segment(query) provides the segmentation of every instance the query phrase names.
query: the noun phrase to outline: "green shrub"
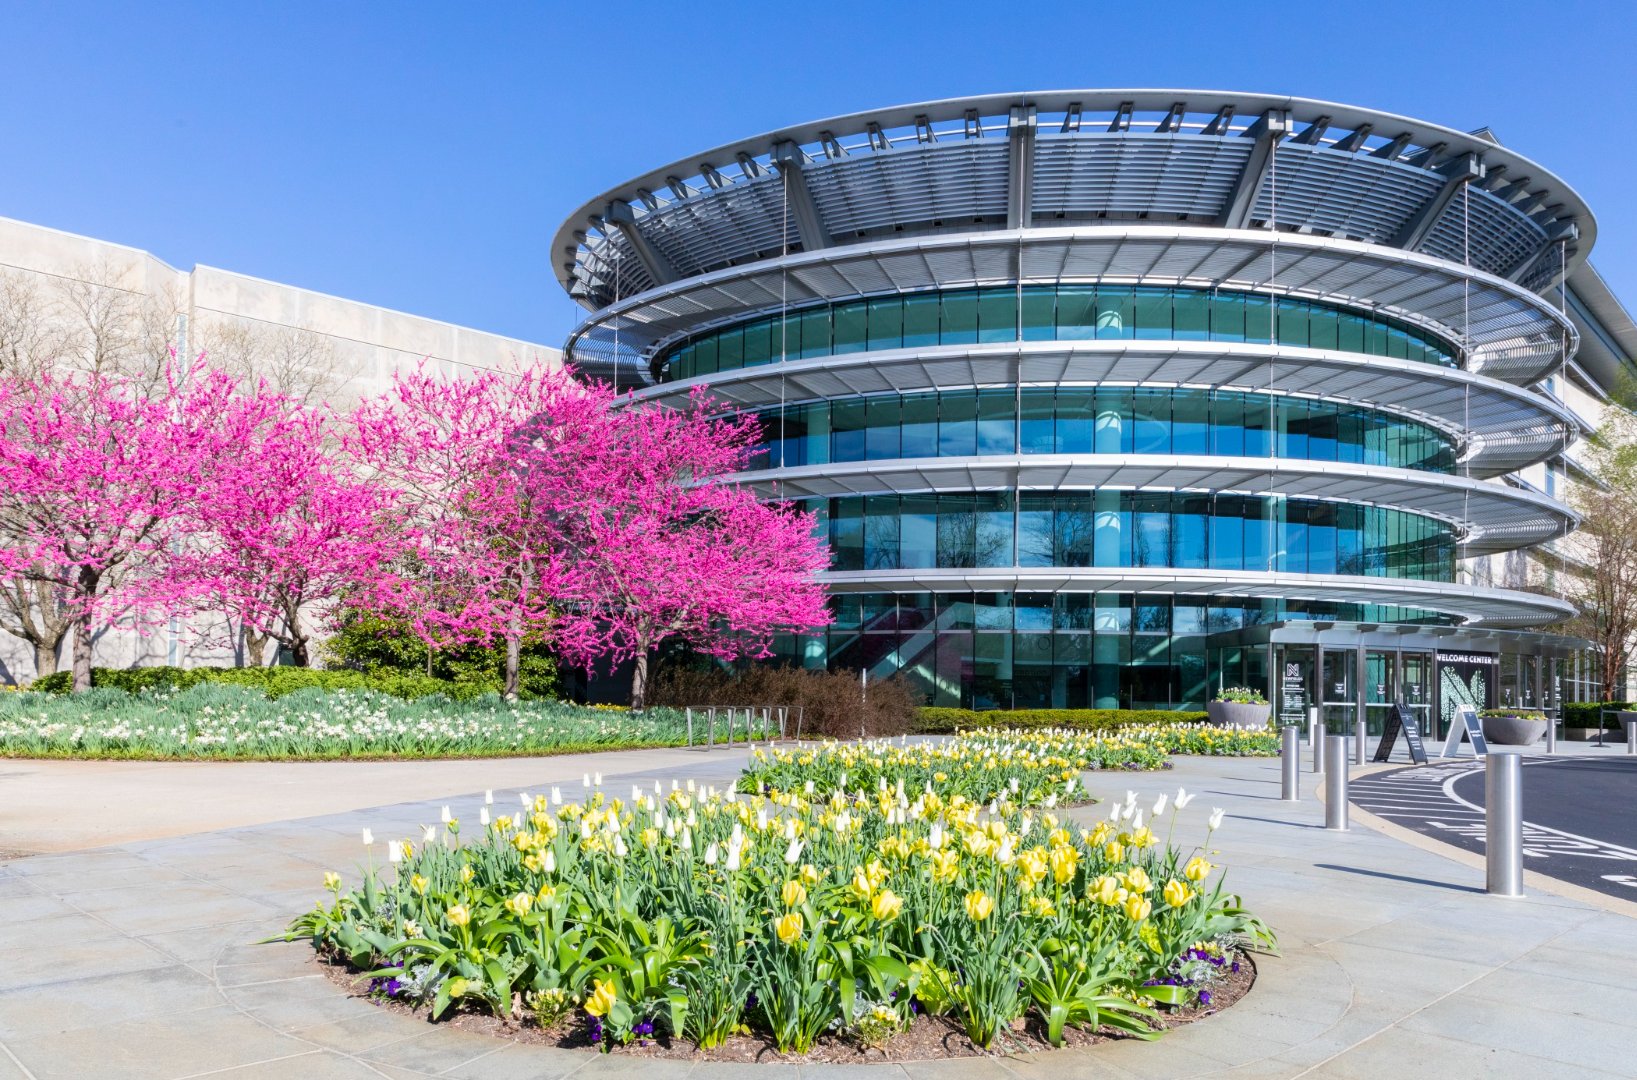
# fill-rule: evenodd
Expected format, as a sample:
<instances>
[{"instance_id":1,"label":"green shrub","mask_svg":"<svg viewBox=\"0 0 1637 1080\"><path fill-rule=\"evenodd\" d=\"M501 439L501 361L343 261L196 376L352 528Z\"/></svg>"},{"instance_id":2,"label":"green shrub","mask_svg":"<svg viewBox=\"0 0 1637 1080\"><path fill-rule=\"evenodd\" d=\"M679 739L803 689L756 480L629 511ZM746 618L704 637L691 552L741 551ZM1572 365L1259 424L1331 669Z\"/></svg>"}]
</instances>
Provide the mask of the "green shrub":
<instances>
[{"instance_id":1,"label":"green shrub","mask_svg":"<svg viewBox=\"0 0 1637 1080\"><path fill-rule=\"evenodd\" d=\"M505 647L502 641L447 646L433 651L429 669L427 646L409 630L406 622L359 611L348 611L342 616L335 634L324 642L319 650L330 670L347 669L384 677L392 675L414 679L434 678L475 688L475 693L504 691ZM558 688L557 664L544 643L535 637L525 636L519 657L519 697L525 700L555 700Z\"/></svg>"},{"instance_id":2,"label":"green shrub","mask_svg":"<svg viewBox=\"0 0 1637 1080\"><path fill-rule=\"evenodd\" d=\"M650 705L684 706L790 707L788 730L792 738L796 733L796 708L803 709L801 734L805 737L851 738L905 734L912 731L920 695L900 678L869 683L867 695L862 694L857 671L818 671L771 665L755 665L741 672L679 668L664 670L656 680L648 698Z\"/></svg>"},{"instance_id":3,"label":"green shrub","mask_svg":"<svg viewBox=\"0 0 1637 1080\"><path fill-rule=\"evenodd\" d=\"M134 694L162 689L185 690L206 683L238 686L258 690L273 700L299 690L372 690L410 701L439 693L455 700L466 700L497 691L493 686L389 671L364 671L286 667L225 668L205 667L187 669L157 666L127 669L93 668L92 687ZM59 672L33 681L29 690L65 695L71 690L72 678L70 672Z\"/></svg>"},{"instance_id":4,"label":"green shrub","mask_svg":"<svg viewBox=\"0 0 1637 1080\"><path fill-rule=\"evenodd\" d=\"M1597 728L1601 723L1612 729L1619 728L1619 722L1614 710L1637 710L1637 703L1629 702L1575 702L1564 704L1562 708L1563 720L1566 727ZM1605 709L1610 710L1605 719L1602 714Z\"/></svg>"},{"instance_id":5,"label":"green shrub","mask_svg":"<svg viewBox=\"0 0 1637 1080\"><path fill-rule=\"evenodd\" d=\"M915 731L921 734L951 734L960 730L976 730L988 728L1014 728L1019 729L1057 727L1084 730L1109 730L1128 724L1193 723L1206 721L1206 713L1195 711L1108 709L1040 709L980 711L954 708L929 707L920 709Z\"/></svg>"}]
</instances>

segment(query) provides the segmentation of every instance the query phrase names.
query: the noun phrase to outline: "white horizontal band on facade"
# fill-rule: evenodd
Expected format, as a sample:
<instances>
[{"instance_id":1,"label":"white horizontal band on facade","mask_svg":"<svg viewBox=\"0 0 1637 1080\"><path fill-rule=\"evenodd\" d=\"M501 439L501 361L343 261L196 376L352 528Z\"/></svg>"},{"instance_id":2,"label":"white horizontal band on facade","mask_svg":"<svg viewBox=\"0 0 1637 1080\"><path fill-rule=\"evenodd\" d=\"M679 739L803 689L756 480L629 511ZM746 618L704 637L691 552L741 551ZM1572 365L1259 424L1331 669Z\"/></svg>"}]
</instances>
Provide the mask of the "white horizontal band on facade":
<instances>
[{"instance_id":1,"label":"white horizontal band on facade","mask_svg":"<svg viewBox=\"0 0 1637 1080\"><path fill-rule=\"evenodd\" d=\"M1102 455L1014 455L880 460L824 464L736 474L729 478L769 499L969 491L1042 491L1092 489L1249 495L1279 495L1401 510L1449 522L1461 538L1460 557L1486 555L1525 547L1566 534L1579 520L1567 507L1537 492L1443 474L1353 463L1157 454L1106 454Z\"/></svg>"},{"instance_id":2,"label":"white horizontal band on facade","mask_svg":"<svg viewBox=\"0 0 1637 1080\"><path fill-rule=\"evenodd\" d=\"M1330 237L1192 226L1106 225L883 240L732 267L650 290L597 312L574 330L564 351L569 361L606 367L615 361L645 379L648 359L671 342L707 328L815 303L965 287L1098 283L1221 288L1311 299L1390 317L1458 342L1465 341L1471 355L1470 369L1502 381L1528 386L1555 370L1579 344L1572 322L1542 297L1501 278L1425 255Z\"/></svg>"},{"instance_id":3,"label":"white horizontal band on facade","mask_svg":"<svg viewBox=\"0 0 1637 1080\"><path fill-rule=\"evenodd\" d=\"M1292 395L1372 409L1422 423L1446 434L1455 445L1468 447L1462 470L1481 478L1512 472L1559 454L1582 432L1578 419L1564 405L1527 389L1462 370L1413 361L1334 351L1239 343L1117 340L1014 342L909 348L807 358L738 369L652 386L637 392L637 398L675 404L703 385L716 397L742 409L765 409L789 402L878 394L1003 387L1115 385L1192 387Z\"/></svg>"},{"instance_id":4,"label":"white horizontal band on facade","mask_svg":"<svg viewBox=\"0 0 1637 1080\"><path fill-rule=\"evenodd\" d=\"M1196 598L1274 599L1404 606L1459 616L1474 626L1523 627L1552 623L1574 613L1572 605L1556 597L1459 583L1436 583L1410 579L1245 571L1224 571L1131 567L1079 567L882 570L830 572L821 576L834 593L885 592L1120 593Z\"/></svg>"}]
</instances>

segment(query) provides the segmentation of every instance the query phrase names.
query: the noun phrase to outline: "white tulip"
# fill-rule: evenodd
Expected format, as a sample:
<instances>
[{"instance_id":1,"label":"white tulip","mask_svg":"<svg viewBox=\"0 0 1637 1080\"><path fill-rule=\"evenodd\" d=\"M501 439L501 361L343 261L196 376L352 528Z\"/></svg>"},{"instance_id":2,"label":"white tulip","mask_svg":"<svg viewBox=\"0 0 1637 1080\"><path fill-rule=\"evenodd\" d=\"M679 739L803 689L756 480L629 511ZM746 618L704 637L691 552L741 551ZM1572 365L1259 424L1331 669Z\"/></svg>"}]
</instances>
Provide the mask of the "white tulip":
<instances>
[{"instance_id":1,"label":"white tulip","mask_svg":"<svg viewBox=\"0 0 1637 1080\"><path fill-rule=\"evenodd\" d=\"M490 813L487 806L480 807L479 816L480 826L487 827L490 823Z\"/></svg>"},{"instance_id":2,"label":"white tulip","mask_svg":"<svg viewBox=\"0 0 1637 1080\"><path fill-rule=\"evenodd\" d=\"M631 798L634 803L640 803L643 797L642 789L636 784L632 784L632 794Z\"/></svg>"},{"instance_id":3,"label":"white tulip","mask_svg":"<svg viewBox=\"0 0 1637 1080\"><path fill-rule=\"evenodd\" d=\"M425 826L423 834L423 843L430 844L435 842L437 837L437 831L435 826Z\"/></svg>"},{"instance_id":4,"label":"white tulip","mask_svg":"<svg viewBox=\"0 0 1637 1080\"><path fill-rule=\"evenodd\" d=\"M814 794L815 788L814 782L811 779L804 782L804 794L810 797Z\"/></svg>"},{"instance_id":5,"label":"white tulip","mask_svg":"<svg viewBox=\"0 0 1637 1080\"><path fill-rule=\"evenodd\" d=\"M398 863L402 857L402 845L395 841L389 841L388 850L388 862L394 864Z\"/></svg>"},{"instance_id":6,"label":"white tulip","mask_svg":"<svg viewBox=\"0 0 1637 1080\"><path fill-rule=\"evenodd\" d=\"M1143 826L1143 811L1139 809L1135 813L1133 819L1133 829L1141 829Z\"/></svg>"},{"instance_id":7,"label":"white tulip","mask_svg":"<svg viewBox=\"0 0 1637 1080\"><path fill-rule=\"evenodd\" d=\"M931 827L929 838L929 844L932 850L941 850L945 840L945 834L941 822L935 821Z\"/></svg>"},{"instance_id":8,"label":"white tulip","mask_svg":"<svg viewBox=\"0 0 1637 1080\"><path fill-rule=\"evenodd\" d=\"M1018 778L1012 776L1008 781L1009 790L1014 794L1018 793L1020 787Z\"/></svg>"},{"instance_id":9,"label":"white tulip","mask_svg":"<svg viewBox=\"0 0 1637 1080\"><path fill-rule=\"evenodd\" d=\"M552 786L550 796L550 802L553 806L562 804L562 796L559 786Z\"/></svg>"},{"instance_id":10,"label":"white tulip","mask_svg":"<svg viewBox=\"0 0 1637 1080\"><path fill-rule=\"evenodd\" d=\"M834 830L838 836L845 835L849 828L851 821L850 814L845 811L838 814L834 820Z\"/></svg>"},{"instance_id":11,"label":"white tulip","mask_svg":"<svg viewBox=\"0 0 1637 1080\"><path fill-rule=\"evenodd\" d=\"M448 824L453 820L450 806L446 805L442 807L440 820L444 824Z\"/></svg>"},{"instance_id":12,"label":"white tulip","mask_svg":"<svg viewBox=\"0 0 1637 1080\"><path fill-rule=\"evenodd\" d=\"M705 863L709 866L714 866L717 862L719 858L719 845L713 841L708 847L705 854Z\"/></svg>"},{"instance_id":13,"label":"white tulip","mask_svg":"<svg viewBox=\"0 0 1637 1080\"><path fill-rule=\"evenodd\" d=\"M519 796L520 803L525 810L529 810L532 805L532 801L528 792L521 792Z\"/></svg>"},{"instance_id":14,"label":"white tulip","mask_svg":"<svg viewBox=\"0 0 1637 1080\"><path fill-rule=\"evenodd\" d=\"M1175 806L1177 810L1182 810L1195 798L1195 794L1187 793L1184 788L1179 788L1175 801Z\"/></svg>"},{"instance_id":15,"label":"white tulip","mask_svg":"<svg viewBox=\"0 0 1637 1080\"><path fill-rule=\"evenodd\" d=\"M787 819L785 824L784 833L784 838L788 841L792 841L796 839L796 821L793 819Z\"/></svg>"},{"instance_id":16,"label":"white tulip","mask_svg":"<svg viewBox=\"0 0 1637 1080\"><path fill-rule=\"evenodd\" d=\"M492 805L494 802L494 798L492 789L485 790L485 797L484 799L485 805Z\"/></svg>"},{"instance_id":17,"label":"white tulip","mask_svg":"<svg viewBox=\"0 0 1637 1080\"><path fill-rule=\"evenodd\" d=\"M1002 843L995 855L995 861L1002 866L1009 866L1014 860L1015 856L1012 838L1008 836Z\"/></svg>"},{"instance_id":18,"label":"white tulip","mask_svg":"<svg viewBox=\"0 0 1637 1080\"><path fill-rule=\"evenodd\" d=\"M1168 803L1169 796L1162 793L1155 801L1152 812L1156 818L1163 814Z\"/></svg>"},{"instance_id":19,"label":"white tulip","mask_svg":"<svg viewBox=\"0 0 1637 1080\"><path fill-rule=\"evenodd\" d=\"M727 871L732 872L737 872L741 866L741 850L739 847L730 845L727 852L727 857L724 866Z\"/></svg>"},{"instance_id":20,"label":"white tulip","mask_svg":"<svg viewBox=\"0 0 1637 1080\"><path fill-rule=\"evenodd\" d=\"M583 786L588 789L591 787L591 779L589 773L584 773L582 780Z\"/></svg>"},{"instance_id":21,"label":"white tulip","mask_svg":"<svg viewBox=\"0 0 1637 1080\"><path fill-rule=\"evenodd\" d=\"M760 832L766 831L768 823L768 815L765 807L758 811L756 820L757 824L757 830Z\"/></svg>"},{"instance_id":22,"label":"white tulip","mask_svg":"<svg viewBox=\"0 0 1637 1080\"><path fill-rule=\"evenodd\" d=\"M1208 826L1211 831L1218 829L1222 824L1225 812L1222 808L1214 808L1208 822Z\"/></svg>"},{"instance_id":23,"label":"white tulip","mask_svg":"<svg viewBox=\"0 0 1637 1080\"><path fill-rule=\"evenodd\" d=\"M653 786L654 794L657 797L663 795L662 783L660 780L656 779Z\"/></svg>"},{"instance_id":24,"label":"white tulip","mask_svg":"<svg viewBox=\"0 0 1637 1080\"><path fill-rule=\"evenodd\" d=\"M549 874L554 873L556 868L556 862L553 848L548 848L546 851L542 861L543 872Z\"/></svg>"},{"instance_id":25,"label":"white tulip","mask_svg":"<svg viewBox=\"0 0 1637 1080\"><path fill-rule=\"evenodd\" d=\"M682 830L680 837L680 843L683 848L691 852L693 843L693 836L690 828L685 825Z\"/></svg>"},{"instance_id":26,"label":"white tulip","mask_svg":"<svg viewBox=\"0 0 1637 1080\"><path fill-rule=\"evenodd\" d=\"M593 775L593 785L599 787L602 785L602 774L596 771Z\"/></svg>"},{"instance_id":27,"label":"white tulip","mask_svg":"<svg viewBox=\"0 0 1637 1080\"><path fill-rule=\"evenodd\" d=\"M363 844L367 847L372 846L374 842L372 830L366 827L362 829L362 838Z\"/></svg>"},{"instance_id":28,"label":"white tulip","mask_svg":"<svg viewBox=\"0 0 1637 1080\"><path fill-rule=\"evenodd\" d=\"M517 830L521 831L523 824L523 815L520 811L513 814L511 819L513 828Z\"/></svg>"},{"instance_id":29,"label":"white tulip","mask_svg":"<svg viewBox=\"0 0 1637 1080\"><path fill-rule=\"evenodd\" d=\"M690 794L694 794L696 791L696 786L695 781L690 777L686 782L686 791Z\"/></svg>"},{"instance_id":30,"label":"white tulip","mask_svg":"<svg viewBox=\"0 0 1637 1080\"><path fill-rule=\"evenodd\" d=\"M628 854L628 849L623 838L623 834L616 833L614 837L613 848L613 853L616 857L623 858Z\"/></svg>"}]
</instances>

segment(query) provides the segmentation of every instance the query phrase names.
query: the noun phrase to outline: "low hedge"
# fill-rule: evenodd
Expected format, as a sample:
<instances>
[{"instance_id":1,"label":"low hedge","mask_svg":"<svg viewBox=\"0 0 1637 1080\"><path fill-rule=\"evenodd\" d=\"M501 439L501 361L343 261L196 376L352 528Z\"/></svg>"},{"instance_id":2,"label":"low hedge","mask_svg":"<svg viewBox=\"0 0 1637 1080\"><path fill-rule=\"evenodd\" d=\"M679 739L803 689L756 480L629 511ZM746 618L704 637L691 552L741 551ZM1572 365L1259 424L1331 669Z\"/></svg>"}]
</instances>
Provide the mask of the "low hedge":
<instances>
[{"instance_id":1,"label":"low hedge","mask_svg":"<svg viewBox=\"0 0 1637 1080\"><path fill-rule=\"evenodd\" d=\"M1565 727L1586 728L1597 728L1602 722L1611 729L1617 729L1619 725L1618 717L1614 714L1614 710L1637 710L1637 703L1629 702L1576 702L1563 704L1562 712ZM1606 709L1611 710L1604 721L1602 711Z\"/></svg>"},{"instance_id":2,"label":"low hedge","mask_svg":"<svg viewBox=\"0 0 1637 1080\"><path fill-rule=\"evenodd\" d=\"M920 709L915 731L921 734L951 734L957 731L990 728L1067 728L1083 730L1111 730L1125 725L1202 722L1208 717L1204 711L1109 709L1037 709L980 711L954 708L925 707Z\"/></svg>"},{"instance_id":3,"label":"low hedge","mask_svg":"<svg viewBox=\"0 0 1637 1080\"><path fill-rule=\"evenodd\" d=\"M348 669L318 669L283 666L273 667L218 668L214 667L182 668L157 666L126 669L92 668L92 686L134 693L164 689L185 690L205 682L250 687L274 699L299 690L314 688L328 691L347 690L373 690L410 701L437 694L464 701L495 691L487 683L472 683L385 671L362 672ZM63 695L72 691L72 673L61 671L35 680L26 689Z\"/></svg>"}]
</instances>

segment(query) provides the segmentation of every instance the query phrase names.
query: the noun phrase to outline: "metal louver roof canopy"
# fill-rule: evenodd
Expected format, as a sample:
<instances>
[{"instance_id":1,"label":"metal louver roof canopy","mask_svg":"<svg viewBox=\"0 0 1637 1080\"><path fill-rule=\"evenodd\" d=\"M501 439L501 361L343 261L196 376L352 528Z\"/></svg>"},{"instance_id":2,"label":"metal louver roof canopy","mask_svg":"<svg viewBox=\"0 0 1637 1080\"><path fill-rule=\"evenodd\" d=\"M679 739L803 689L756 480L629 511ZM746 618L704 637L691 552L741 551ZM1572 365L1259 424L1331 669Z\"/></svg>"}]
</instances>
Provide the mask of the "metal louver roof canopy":
<instances>
[{"instance_id":1,"label":"metal louver roof canopy","mask_svg":"<svg viewBox=\"0 0 1637 1080\"><path fill-rule=\"evenodd\" d=\"M670 281L777 256L789 249L822 250L899 234L1000 229L1078 221L1165 220L1332 235L1425 252L1543 289L1580 264L1596 239L1593 215L1569 185L1537 164L1479 135L1375 110L1302 98L1205 90L1117 89L1028 92L952 99L875 110L803 124L723 145L672 163L601 194L570 215L551 242L554 270L570 295L592 309Z\"/></svg>"},{"instance_id":2,"label":"metal louver roof canopy","mask_svg":"<svg viewBox=\"0 0 1637 1080\"><path fill-rule=\"evenodd\" d=\"M570 362L621 363L646 371L647 360L669 342L711 326L814 303L937 289L1006 284L1057 284L1085 281L1226 288L1302 297L1384 314L1469 346L1472 370L1508 382L1528 385L1544 377L1572 353L1579 339L1569 320L1539 296L1512 283L1418 254L1333 238L1186 226L1121 225L1104 227L1036 229L888 241L836 251L797 254L781 261L730 268L644 293L596 314L573 332L565 349Z\"/></svg>"},{"instance_id":3,"label":"metal louver roof canopy","mask_svg":"<svg viewBox=\"0 0 1637 1080\"><path fill-rule=\"evenodd\" d=\"M815 357L659 384L638 392L638 399L676 402L703 385L717 398L746 409L762 409L788 403L862 395L982 387L1098 385L1190 386L1297 395L1370 408L1413 419L1443 432L1457 446L1467 446L1461 469L1472 476L1491 477L1523 468L1561 452L1580 431L1576 416L1562 404L1533 391L1457 369L1410 361L1323 350L1227 343L1117 340L1101 341L1003 343L916 348Z\"/></svg>"},{"instance_id":4,"label":"metal louver roof canopy","mask_svg":"<svg viewBox=\"0 0 1637 1080\"><path fill-rule=\"evenodd\" d=\"M1014 455L880 460L825 464L734 474L730 480L747 485L762 498L792 498L949 491L1113 489L1140 491L1284 496L1392 508L1448 522L1460 536L1461 557L1485 555L1533 545L1568 533L1578 520L1568 508L1538 492L1449 475L1351 463L1160 454L1104 454L1096 455Z\"/></svg>"},{"instance_id":5,"label":"metal louver roof canopy","mask_svg":"<svg viewBox=\"0 0 1637 1080\"><path fill-rule=\"evenodd\" d=\"M875 570L863 572L832 572L820 575L831 592L929 591L934 592L1132 592L1188 598L1221 597L1281 599L1410 606L1455 615L1479 626L1532 626L1555 622L1573 613L1572 605L1561 599L1538 594L1462 584L1426 582L1407 579L1233 571L1185 570L1161 568L986 568L976 569Z\"/></svg>"}]
</instances>

